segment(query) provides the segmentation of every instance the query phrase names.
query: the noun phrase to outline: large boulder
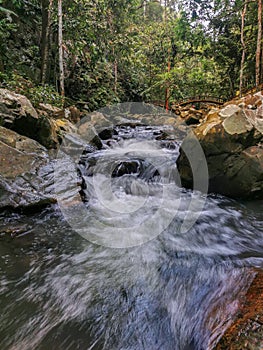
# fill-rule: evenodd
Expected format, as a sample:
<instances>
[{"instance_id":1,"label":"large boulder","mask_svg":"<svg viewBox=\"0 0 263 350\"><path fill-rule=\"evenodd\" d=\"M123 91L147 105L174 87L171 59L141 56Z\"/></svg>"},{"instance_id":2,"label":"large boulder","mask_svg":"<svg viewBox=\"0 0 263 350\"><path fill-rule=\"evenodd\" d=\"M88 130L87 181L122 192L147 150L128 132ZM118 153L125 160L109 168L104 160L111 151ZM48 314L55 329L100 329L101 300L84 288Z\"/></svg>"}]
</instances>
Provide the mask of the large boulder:
<instances>
[{"instance_id":1,"label":"large boulder","mask_svg":"<svg viewBox=\"0 0 263 350\"><path fill-rule=\"evenodd\" d=\"M36 111L29 100L24 96L13 92L6 89L0 89L0 124L8 128L14 128L20 127L23 132L28 133L32 133L32 129L36 128L38 121L38 115Z\"/></svg>"},{"instance_id":2,"label":"large boulder","mask_svg":"<svg viewBox=\"0 0 263 350\"><path fill-rule=\"evenodd\" d=\"M263 149L261 145L263 141L262 125L263 115L262 108L259 102L255 102L257 107L245 104L245 99L238 102L238 106L235 100L225 106L220 110L211 111L203 122L194 128L192 136L190 134L185 140L182 149L187 145L188 153L192 143L193 147L197 144L193 142L193 138L198 140L204 152L207 162L209 174L209 192L213 192L223 194L235 198L263 198ZM191 166L185 153L181 150L181 154L177 161L178 168L183 186L193 188L193 176ZM263 99L262 95L257 94L257 99Z\"/></svg>"},{"instance_id":3,"label":"large boulder","mask_svg":"<svg viewBox=\"0 0 263 350\"><path fill-rule=\"evenodd\" d=\"M55 202L55 198L52 192L52 174L53 170L49 163L49 157L46 149L36 141L20 135L13 131L0 126L0 209L8 208L17 209L25 209L41 207Z\"/></svg>"},{"instance_id":4,"label":"large boulder","mask_svg":"<svg viewBox=\"0 0 263 350\"><path fill-rule=\"evenodd\" d=\"M76 130L71 122L65 118L66 113L62 109L63 114L61 119L56 117L60 109L47 105L42 104L40 110L36 111L29 100L24 96L10 91L6 89L0 89L0 125L12 130L20 134L35 140L49 149L58 147L63 136L68 132L75 132Z\"/></svg>"}]
</instances>

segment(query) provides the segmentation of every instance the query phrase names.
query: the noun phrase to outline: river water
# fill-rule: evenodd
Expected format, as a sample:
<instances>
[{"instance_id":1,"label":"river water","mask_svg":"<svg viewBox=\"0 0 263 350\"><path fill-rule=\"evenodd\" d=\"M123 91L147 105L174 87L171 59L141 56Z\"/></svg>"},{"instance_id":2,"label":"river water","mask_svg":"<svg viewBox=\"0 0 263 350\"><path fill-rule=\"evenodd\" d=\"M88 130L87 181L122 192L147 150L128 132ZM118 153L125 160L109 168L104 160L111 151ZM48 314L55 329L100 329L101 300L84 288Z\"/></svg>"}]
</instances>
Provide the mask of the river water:
<instances>
[{"instance_id":1,"label":"river water","mask_svg":"<svg viewBox=\"0 0 263 350\"><path fill-rule=\"evenodd\" d=\"M106 145L103 150L82 155L79 171L83 179L81 197L86 209L85 221L78 223L86 228L78 234L59 206L55 205L36 214L2 213L0 223L0 349L28 350L33 349L50 349L73 350L77 349L118 350L200 350L213 349L238 309L239 301L247 290L254 276L253 268L263 268L262 201L248 202L235 201L222 196L193 193L176 185L175 159L178 155L178 145L176 141L158 141L159 150L149 158L151 147L156 147L148 141L159 135L158 128L127 128L118 129L118 136ZM184 233L180 228L188 212L189 200L194 197L201 212L190 229ZM147 152L145 157L137 152L143 147ZM146 224L153 216L156 220L150 225ZM9 232L16 233L16 238L11 238ZM160 149L168 156L161 157ZM77 215L73 206L69 209ZM111 192L108 185L109 178Z\"/></svg>"}]
</instances>

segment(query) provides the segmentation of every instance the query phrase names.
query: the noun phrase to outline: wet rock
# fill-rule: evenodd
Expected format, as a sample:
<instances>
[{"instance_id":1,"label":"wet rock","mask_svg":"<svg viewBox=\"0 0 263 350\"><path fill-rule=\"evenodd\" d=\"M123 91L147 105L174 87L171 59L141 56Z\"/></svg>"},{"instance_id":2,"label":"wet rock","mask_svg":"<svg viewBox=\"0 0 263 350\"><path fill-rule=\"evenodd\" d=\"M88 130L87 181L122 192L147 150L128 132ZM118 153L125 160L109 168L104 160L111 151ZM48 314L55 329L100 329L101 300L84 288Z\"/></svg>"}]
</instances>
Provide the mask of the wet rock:
<instances>
[{"instance_id":1,"label":"wet rock","mask_svg":"<svg viewBox=\"0 0 263 350\"><path fill-rule=\"evenodd\" d=\"M65 119L56 119L40 115L39 118L38 127L36 131L36 136L31 138L36 139L40 143L49 149L54 148L58 148L65 134L70 133L75 133L77 129L69 120Z\"/></svg>"},{"instance_id":2,"label":"wet rock","mask_svg":"<svg viewBox=\"0 0 263 350\"><path fill-rule=\"evenodd\" d=\"M45 177L51 170L48 163L49 159L46 149L35 141L20 135L13 131L0 127L0 209L7 208L34 208L43 206L55 202L54 196L46 191L48 184Z\"/></svg>"},{"instance_id":3,"label":"wet rock","mask_svg":"<svg viewBox=\"0 0 263 350\"><path fill-rule=\"evenodd\" d=\"M118 135L118 133L112 128L108 129L105 129L100 132L98 136L103 140L107 140L112 139L114 135Z\"/></svg>"},{"instance_id":4,"label":"wet rock","mask_svg":"<svg viewBox=\"0 0 263 350\"><path fill-rule=\"evenodd\" d=\"M96 147L96 149L102 149L103 147L102 141L101 140L97 133L96 129L90 126L89 124L85 123L78 129L78 132L83 142L87 142L86 143Z\"/></svg>"},{"instance_id":5,"label":"wet rock","mask_svg":"<svg viewBox=\"0 0 263 350\"><path fill-rule=\"evenodd\" d=\"M258 270L248 290L241 300L241 304L238 309L238 311L234 317L232 323L223 335L215 348L217 350L235 350L246 349L261 350L263 347L263 272Z\"/></svg>"},{"instance_id":6,"label":"wet rock","mask_svg":"<svg viewBox=\"0 0 263 350\"><path fill-rule=\"evenodd\" d=\"M161 141L169 139L170 137L169 133L166 132L162 130L158 130L158 131L153 132L153 134L155 138L157 141Z\"/></svg>"},{"instance_id":7,"label":"wet rock","mask_svg":"<svg viewBox=\"0 0 263 350\"><path fill-rule=\"evenodd\" d=\"M83 141L87 142L89 144L94 146L98 149L102 149L103 145L102 140L110 139L116 134L113 127L113 121L110 117L108 118L103 114L99 112L95 112L85 116L80 122L78 126L78 130L77 131Z\"/></svg>"},{"instance_id":8,"label":"wet rock","mask_svg":"<svg viewBox=\"0 0 263 350\"><path fill-rule=\"evenodd\" d=\"M112 176L115 177L120 177L127 174L137 174L140 172L141 166L139 161L135 160L130 160L132 161L125 161L118 164L113 171Z\"/></svg>"}]
</instances>

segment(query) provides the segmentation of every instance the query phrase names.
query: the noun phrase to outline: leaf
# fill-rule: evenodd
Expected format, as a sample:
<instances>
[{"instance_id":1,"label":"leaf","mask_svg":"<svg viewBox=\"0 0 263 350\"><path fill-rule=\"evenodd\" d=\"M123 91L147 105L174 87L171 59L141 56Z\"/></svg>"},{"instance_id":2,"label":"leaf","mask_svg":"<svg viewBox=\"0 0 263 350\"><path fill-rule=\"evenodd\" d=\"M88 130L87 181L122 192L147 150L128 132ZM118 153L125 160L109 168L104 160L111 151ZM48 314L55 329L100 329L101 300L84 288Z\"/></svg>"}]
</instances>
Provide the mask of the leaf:
<instances>
[{"instance_id":1,"label":"leaf","mask_svg":"<svg viewBox=\"0 0 263 350\"><path fill-rule=\"evenodd\" d=\"M0 11L4 13L8 16L14 15L12 16L18 17L18 15L14 12L5 8L1 6L0 7Z\"/></svg>"}]
</instances>

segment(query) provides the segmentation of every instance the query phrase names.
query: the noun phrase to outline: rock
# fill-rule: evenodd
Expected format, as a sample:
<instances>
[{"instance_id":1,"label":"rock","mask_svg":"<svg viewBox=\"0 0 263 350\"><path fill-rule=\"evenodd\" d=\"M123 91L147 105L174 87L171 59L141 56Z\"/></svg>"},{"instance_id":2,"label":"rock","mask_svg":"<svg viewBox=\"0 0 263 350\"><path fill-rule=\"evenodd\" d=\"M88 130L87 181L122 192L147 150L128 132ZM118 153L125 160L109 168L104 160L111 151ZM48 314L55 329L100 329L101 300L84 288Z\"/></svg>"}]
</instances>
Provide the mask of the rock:
<instances>
[{"instance_id":1,"label":"rock","mask_svg":"<svg viewBox=\"0 0 263 350\"><path fill-rule=\"evenodd\" d=\"M245 106L252 106L249 108L257 108L262 105L262 100L257 94L253 95L250 94L248 95L244 98L244 102Z\"/></svg>"},{"instance_id":2,"label":"rock","mask_svg":"<svg viewBox=\"0 0 263 350\"><path fill-rule=\"evenodd\" d=\"M241 108L238 106L234 104L230 104L225 107L219 112L219 116L223 118L227 118L233 116L237 113L241 111Z\"/></svg>"},{"instance_id":3,"label":"rock","mask_svg":"<svg viewBox=\"0 0 263 350\"><path fill-rule=\"evenodd\" d=\"M126 125L126 126L130 126L131 128L135 128L136 126L141 125L141 121L139 120L137 120L131 116L129 119L121 116L114 116L113 118L113 122L115 126Z\"/></svg>"},{"instance_id":4,"label":"rock","mask_svg":"<svg viewBox=\"0 0 263 350\"><path fill-rule=\"evenodd\" d=\"M255 276L245 295L241 299L239 308L235 315L233 315L231 324L222 336L215 348L217 350L233 350L248 349L261 350L263 347L263 272L259 270L255 272Z\"/></svg>"},{"instance_id":5,"label":"rock","mask_svg":"<svg viewBox=\"0 0 263 350\"><path fill-rule=\"evenodd\" d=\"M76 129L70 121L66 119L52 118L62 111L64 116L65 116L66 111L57 108L48 104L40 104L41 110L36 111L28 99L24 96L17 94L5 89L0 89L0 125L10 129L20 134L28 137L38 142L49 149L58 147L65 133L76 131ZM69 115L71 113L69 109L68 111Z\"/></svg>"},{"instance_id":6,"label":"rock","mask_svg":"<svg viewBox=\"0 0 263 350\"><path fill-rule=\"evenodd\" d=\"M188 125L192 125L199 124L200 121L202 117L200 114L193 113L195 114L190 113L184 118L184 122Z\"/></svg>"},{"instance_id":7,"label":"rock","mask_svg":"<svg viewBox=\"0 0 263 350\"><path fill-rule=\"evenodd\" d=\"M81 117L81 113L79 109L75 106L71 106L68 108L70 113L69 118L70 121L75 124L79 122Z\"/></svg>"},{"instance_id":8,"label":"rock","mask_svg":"<svg viewBox=\"0 0 263 350\"><path fill-rule=\"evenodd\" d=\"M257 130L261 133L263 134L263 119L261 118L255 118L255 120L254 125Z\"/></svg>"},{"instance_id":9,"label":"rock","mask_svg":"<svg viewBox=\"0 0 263 350\"><path fill-rule=\"evenodd\" d=\"M33 107L30 101L24 96L17 94L6 89L0 89L0 125L4 125L9 126L13 125L16 120L20 118L23 120L28 120L32 122L32 123L36 123L37 119L38 119L38 115L36 111Z\"/></svg>"},{"instance_id":10,"label":"rock","mask_svg":"<svg viewBox=\"0 0 263 350\"><path fill-rule=\"evenodd\" d=\"M206 111L202 109L196 109L192 107L185 109L187 108L182 109L181 113L181 117L186 124L189 125L195 125L200 123L206 113Z\"/></svg>"},{"instance_id":11,"label":"rock","mask_svg":"<svg viewBox=\"0 0 263 350\"><path fill-rule=\"evenodd\" d=\"M25 136L36 139L37 130L38 130L39 119L38 115L36 111L33 107L30 101L24 96L17 94L5 89L0 89L0 125L11 129L17 131L19 130L19 133Z\"/></svg>"},{"instance_id":12,"label":"rock","mask_svg":"<svg viewBox=\"0 0 263 350\"><path fill-rule=\"evenodd\" d=\"M47 187L51 186L46 180L46 176L53 171L48 163L49 159L46 149L35 141L20 135L13 131L0 126L0 209L7 208L20 209L24 209L40 207L55 202L55 197L51 192L47 194Z\"/></svg>"},{"instance_id":13,"label":"rock","mask_svg":"<svg viewBox=\"0 0 263 350\"><path fill-rule=\"evenodd\" d=\"M91 122L82 122L79 127L78 129L78 133L83 141L94 146L98 149L101 149L103 146L102 142L98 135L97 130L89 123Z\"/></svg>"},{"instance_id":14,"label":"rock","mask_svg":"<svg viewBox=\"0 0 263 350\"><path fill-rule=\"evenodd\" d=\"M66 133L74 133L78 130L77 129L69 120L63 119L58 119L48 118L44 116L40 116L39 119L39 130L36 138L38 142L45 146L45 147L49 149L58 147Z\"/></svg>"},{"instance_id":15,"label":"rock","mask_svg":"<svg viewBox=\"0 0 263 350\"><path fill-rule=\"evenodd\" d=\"M77 107L75 106L70 106L70 107L63 109L58 109L54 110L54 112L49 114L51 117L57 119L66 119L73 123L77 123L80 121L81 113Z\"/></svg>"},{"instance_id":16,"label":"rock","mask_svg":"<svg viewBox=\"0 0 263 350\"><path fill-rule=\"evenodd\" d=\"M88 143L100 149L104 146L103 145L99 135L105 136L106 138L106 134L107 134L112 137L112 133L107 131L109 130L113 130L113 125L112 121L105 117L102 113L98 112L95 112L85 116L81 121L78 126L78 132L81 138Z\"/></svg>"},{"instance_id":17,"label":"rock","mask_svg":"<svg viewBox=\"0 0 263 350\"><path fill-rule=\"evenodd\" d=\"M65 135L66 134L71 133L69 134L73 133L73 134L77 132L77 127L70 122L69 120L65 119L60 119L56 120L52 120L53 126L56 133L59 139L60 142L61 140Z\"/></svg>"},{"instance_id":18,"label":"rock","mask_svg":"<svg viewBox=\"0 0 263 350\"><path fill-rule=\"evenodd\" d=\"M245 114L244 111L241 110L226 118L223 122L223 126L227 133L231 135L238 134L242 134L252 130L253 126Z\"/></svg>"},{"instance_id":19,"label":"rock","mask_svg":"<svg viewBox=\"0 0 263 350\"><path fill-rule=\"evenodd\" d=\"M59 113L61 110L61 108L56 107L49 104L40 103L39 106L39 110L41 111L45 111L48 115L52 116L56 113Z\"/></svg>"},{"instance_id":20,"label":"rock","mask_svg":"<svg viewBox=\"0 0 263 350\"><path fill-rule=\"evenodd\" d=\"M57 148L59 144L59 140L57 132L57 129L55 121L45 116L41 115L40 114L38 124L35 130L35 135L34 135L30 137L34 139L49 149L53 148ZM18 132L20 132L19 127L17 131Z\"/></svg>"},{"instance_id":21,"label":"rock","mask_svg":"<svg viewBox=\"0 0 263 350\"><path fill-rule=\"evenodd\" d=\"M235 154L228 156L222 155L208 159L208 166L211 171L210 174L210 186L209 188L210 192L221 193L234 198L262 198L263 190L263 149L256 146L254 146L242 151L240 155ZM213 163L216 162L217 166Z\"/></svg>"},{"instance_id":22,"label":"rock","mask_svg":"<svg viewBox=\"0 0 263 350\"><path fill-rule=\"evenodd\" d=\"M209 174L209 192L219 193L234 198L263 198L263 151L261 144L263 137L260 121L261 106L256 110L252 110L246 107L242 109L238 106L231 103L225 107L220 111L211 111L202 123L193 129L194 135L185 139L184 144L190 147L196 145L191 138L196 138L199 142L204 152L207 162ZM193 188L193 175L189 161L182 150L177 162L178 168L183 186L189 188Z\"/></svg>"},{"instance_id":23,"label":"rock","mask_svg":"<svg viewBox=\"0 0 263 350\"><path fill-rule=\"evenodd\" d=\"M108 118L103 114L99 112L94 112L89 115L90 119L90 124L96 128L96 130L101 131L104 129L109 127L113 125L112 124L111 118Z\"/></svg>"},{"instance_id":24,"label":"rock","mask_svg":"<svg viewBox=\"0 0 263 350\"><path fill-rule=\"evenodd\" d=\"M127 161L124 161L119 163L114 169L112 173L112 177L120 177L127 174L134 174L139 173L141 169L141 165L139 161L137 160L131 160Z\"/></svg>"},{"instance_id":25,"label":"rock","mask_svg":"<svg viewBox=\"0 0 263 350\"><path fill-rule=\"evenodd\" d=\"M110 129L105 129L100 132L98 136L100 137L100 139L104 140L108 140L113 138L113 135L118 135L118 133L112 128L108 128Z\"/></svg>"},{"instance_id":26,"label":"rock","mask_svg":"<svg viewBox=\"0 0 263 350\"><path fill-rule=\"evenodd\" d=\"M235 175L236 177L240 179L240 183L238 191L239 193L242 188L243 193L247 196L253 196L253 197L257 195L261 196L263 192L263 148L256 146L252 146L252 147L245 149L241 154L239 162L242 164L243 162L243 167L241 167Z\"/></svg>"}]
</instances>

